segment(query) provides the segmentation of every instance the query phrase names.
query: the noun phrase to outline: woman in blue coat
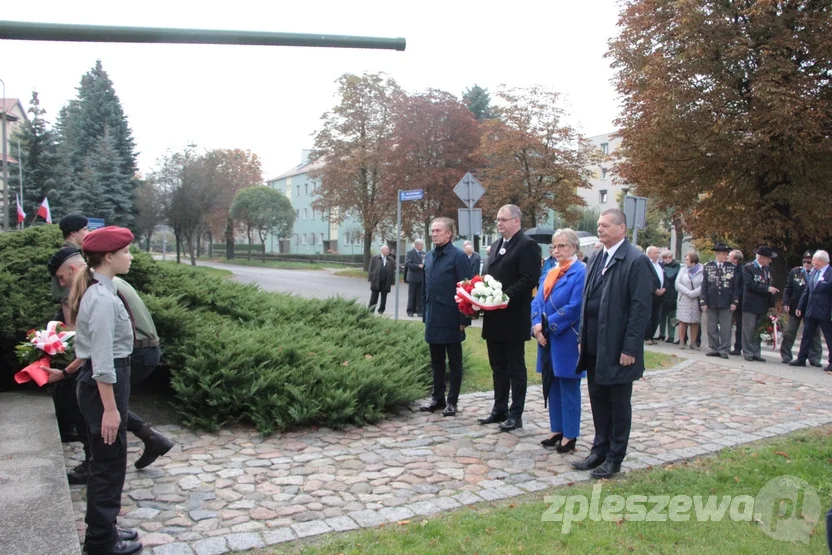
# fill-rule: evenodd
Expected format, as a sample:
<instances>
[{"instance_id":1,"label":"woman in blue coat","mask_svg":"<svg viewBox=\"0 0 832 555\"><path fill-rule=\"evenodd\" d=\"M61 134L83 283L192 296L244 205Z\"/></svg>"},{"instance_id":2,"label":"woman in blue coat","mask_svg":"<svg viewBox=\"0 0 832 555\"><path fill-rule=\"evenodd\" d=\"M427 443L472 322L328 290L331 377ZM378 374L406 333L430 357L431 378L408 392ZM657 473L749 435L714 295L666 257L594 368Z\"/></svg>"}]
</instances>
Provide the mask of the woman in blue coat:
<instances>
[{"instance_id":1,"label":"woman in blue coat","mask_svg":"<svg viewBox=\"0 0 832 555\"><path fill-rule=\"evenodd\" d=\"M532 303L532 332L538 343L537 372L551 372L551 376L544 376L544 384L549 384L548 401L551 435L540 443L547 447L556 447L557 452L564 453L574 450L580 429L581 409L580 384L586 373L575 374L579 355L578 349L582 298L587 266L575 256L579 248L579 238L573 230L567 228L556 231L552 239L552 247L558 264L541 277L537 294Z\"/></svg>"}]
</instances>

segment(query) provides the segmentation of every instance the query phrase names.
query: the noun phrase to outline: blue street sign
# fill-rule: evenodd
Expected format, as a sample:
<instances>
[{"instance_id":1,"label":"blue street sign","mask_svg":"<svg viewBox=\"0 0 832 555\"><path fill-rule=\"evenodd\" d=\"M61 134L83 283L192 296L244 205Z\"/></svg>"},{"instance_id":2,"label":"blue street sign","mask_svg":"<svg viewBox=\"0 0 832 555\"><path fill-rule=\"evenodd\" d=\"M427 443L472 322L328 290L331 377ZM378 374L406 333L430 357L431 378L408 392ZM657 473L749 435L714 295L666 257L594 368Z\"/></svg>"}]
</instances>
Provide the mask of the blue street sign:
<instances>
[{"instance_id":1,"label":"blue street sign","mask_svg":"<svg viewBox=\"0 0 832 555\"><path fill-rule=\"evenodd\" d=\"M422 188L417 190L411 190L399 191L399 201L401 202L418 200L422 200L424 194Z\"/></svg>"},{"instance_id":2,"label":"blue street sign","mask_svg":"<svg viewBox=\"0 0 832 555\"><path fill-rule=\"evenodd\" d=\"M101 218L87 218L88 222L88 227L87 225L89 231L93 231L93 230L105 227L105 220Z\"/></svg>"}]
</instances>

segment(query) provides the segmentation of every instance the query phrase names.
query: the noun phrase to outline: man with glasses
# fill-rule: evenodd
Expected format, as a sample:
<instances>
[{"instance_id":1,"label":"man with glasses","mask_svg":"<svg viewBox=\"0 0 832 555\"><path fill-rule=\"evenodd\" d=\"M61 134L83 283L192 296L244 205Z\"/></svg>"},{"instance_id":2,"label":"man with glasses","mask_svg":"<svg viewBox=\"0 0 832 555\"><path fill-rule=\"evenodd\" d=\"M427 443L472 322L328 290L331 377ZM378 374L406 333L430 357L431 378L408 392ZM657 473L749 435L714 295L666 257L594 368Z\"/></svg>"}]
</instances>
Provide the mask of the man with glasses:
<instances>
[{"instance_id":1,"label":"man with glasses","mask_svg":"<svg viewBox=\"0 0 832 555\"><path fill-rule=\"evenodd\" d=\"M522 420L527 384L527 371L525 363L525 342L531 339L531 312L532 292L538 284L541 273L540 248L536 242L521 231L521 211L516 205L506 205L499 209L496 225L502 238L493 244L488 261L488 273L502 284L503 291L509 298L508 308L486 312L483 318L482 338L486 340L490 365L492 369L494 386L494 403L490 416L479 420L480 424L500 423L500 429L505 432L523 427ZM510 409L508 403L510 391L512 400Z\"/></svg>"},{"instance_id":2,"label":"man with glasses","mask_svg":"<svg viewBox=\"0 0 832 555\"><path fill-rule=\"evenodd\" d=\"M803 320L803 315L798 316L795 312L806 285L807 280L812 269L812 251L806 251L803 256L802 266L795 267L789 273L783 295L783 310L789 317L787 329L784 331L780 351L782 363L787 364L793 359L792 350L799 326ZM811 365L815 367L821 367L822 347L819 328L812 341L809 351L809 360Z\"/></svg>"}]
</instances>

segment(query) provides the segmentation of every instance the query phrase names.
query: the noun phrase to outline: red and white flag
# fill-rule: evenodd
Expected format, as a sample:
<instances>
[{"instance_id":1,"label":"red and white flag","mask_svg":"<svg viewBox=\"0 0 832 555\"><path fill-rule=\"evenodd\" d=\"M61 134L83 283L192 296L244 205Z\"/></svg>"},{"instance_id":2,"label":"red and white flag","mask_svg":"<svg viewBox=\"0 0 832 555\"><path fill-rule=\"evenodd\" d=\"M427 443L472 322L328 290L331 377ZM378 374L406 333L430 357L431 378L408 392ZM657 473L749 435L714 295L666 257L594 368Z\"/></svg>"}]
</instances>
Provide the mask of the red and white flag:
<instances>
[{"instance_id":1,"label":"red and white flag","mask_svg":"<svg viewBox=\"0 0 832 555\"><path fill-rule=\"evenodd\" d=\"M24 221L26 216L26 214L23 209L20 199L19 195L16 195L17 217L18 224Z\"/></svg>"},{"instance_id":2,"label":"red and white flag","mask_svg":"<svg viewBox=\"0 0 832 555\"><path fill-rule=\"evenodd\" d=\"M37 216L39 216L46 220L47 223L52 223L51 211L49 206L48 199L45 197L42 202L38 209Z\"/></svg>"}]
</instances>

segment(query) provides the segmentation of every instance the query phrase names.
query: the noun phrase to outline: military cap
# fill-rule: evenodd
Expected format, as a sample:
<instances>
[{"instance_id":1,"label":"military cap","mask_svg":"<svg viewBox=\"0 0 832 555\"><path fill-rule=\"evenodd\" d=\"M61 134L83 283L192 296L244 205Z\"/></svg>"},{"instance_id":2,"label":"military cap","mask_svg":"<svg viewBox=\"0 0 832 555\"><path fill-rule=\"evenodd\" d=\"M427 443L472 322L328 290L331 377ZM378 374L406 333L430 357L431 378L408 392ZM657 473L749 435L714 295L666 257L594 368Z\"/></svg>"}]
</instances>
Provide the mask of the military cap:
<instances>
[{"instance_id":1,"label":"military cap","mask_svg":"<svg viewBox=\"0 0 832 555\"><path fill-rule=\"evenodd\" d=\"M51 275L55 276L58 270L65 261L75 255L82 253L76 246L64 246L54 254L47 263L47 267Z\"/></svg>"},{"instance_id":2,"label":"military cap","mask_svg":"<svg viewBox=\"0 0 832 555\"><path fill-rule=\"evenodd\" d=\"M78 231L88 226L88 219L80 213L72 213L65 216L60 220L59 225L62 232L66 235L73 232Z\"/></svg>"},{"instance_id":3,"label":"military cap","mask_svg":"<svg viewBox=\"0 0 832 555\"><path fill-rule=\"evenodd\" d=\"M97 229L87 234L83 241L82 248L85 253L108 253L117 251L129 245L133 242L134 236L130 230L125 228L114 226L109 226Z\"/></svg>"},{"instance_id":4,"label":"military cap","mask_svg":"<svg viewBox=\"0 0 832 555\"><path fill-rule=\"evenodd\" d=\"M711 250L715 252L730 252L732 249L727 245L723 243L719 242L717 242L713 247Z\"/></svg>"},{"instance_id":5,"label":"military cap","mask_svg":"<svg viewBox=\"0 0 832 555\"><path fill-rule=\"evenodd\" d=\"M770 247L765 245L760 245L754 252L758 255L767 257L772 258L776 258L777 256Z\"/></svg>"},{"instance_id":6,"label":"military cap","mask_svg":"<svg viewBox=\"0 0 832 555\"><path fill-rule=\"evenodd\" d=\"M807 250L804 254L803 256L803 260L812 260L814 255L813 251L809 250Z\"/></svg>"}]
</instances>

